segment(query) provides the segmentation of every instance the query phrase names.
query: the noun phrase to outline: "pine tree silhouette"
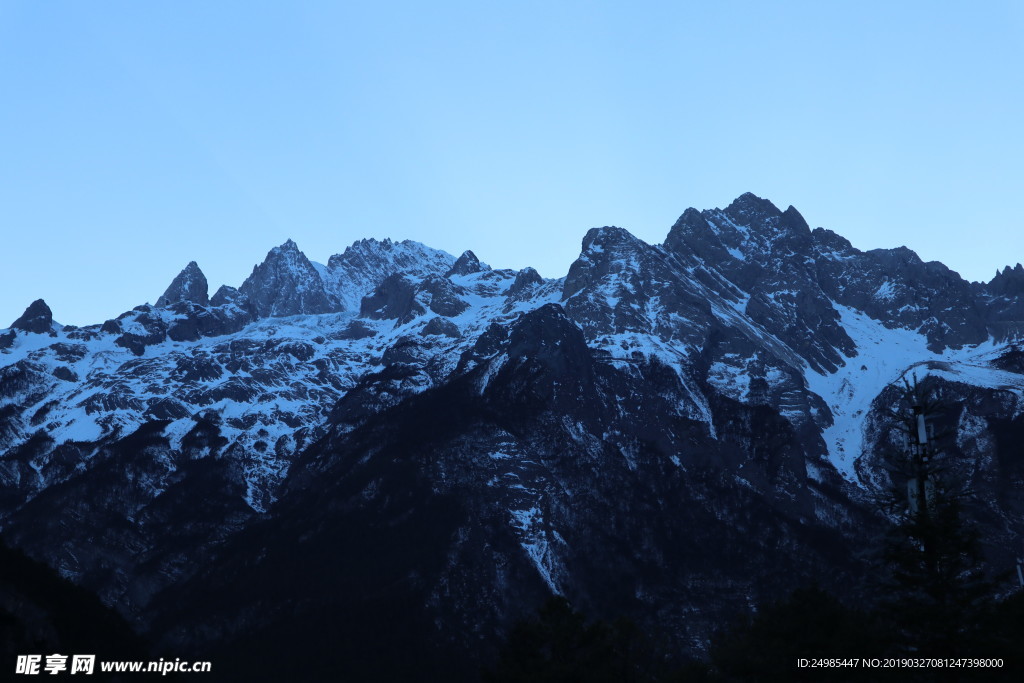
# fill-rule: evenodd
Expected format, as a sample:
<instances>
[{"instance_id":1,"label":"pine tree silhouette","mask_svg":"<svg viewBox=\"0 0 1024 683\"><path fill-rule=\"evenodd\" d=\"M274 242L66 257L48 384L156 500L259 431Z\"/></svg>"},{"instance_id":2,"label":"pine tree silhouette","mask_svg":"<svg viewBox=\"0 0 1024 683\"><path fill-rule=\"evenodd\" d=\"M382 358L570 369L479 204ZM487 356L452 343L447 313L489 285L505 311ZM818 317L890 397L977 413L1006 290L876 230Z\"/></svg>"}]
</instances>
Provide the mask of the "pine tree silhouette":
<instances>
[{"instance_id":1,"label":"pine tree silhouette","mask_svg":"<svg viewBox=\"0 0 1024 683\"><path fill-rule=\"evenodd\" d=\"M898 654L932 657L982 656L984 641L979 627L993 602L994 585L987 579L977 530L965 519L965 506L970 494L964 485L953 476L940 447L947 435L934 433L932 426L945 409L929 386L915 379L904 382L900 409L891 415L905 436L904 448L886 455L885 460L892 484L880 499L893 523L883 542L880 612L887 618L897 639L895 647Z\"/></svg>"},{"instance_id":2,"label":"pine tree silhouette","mask_svg":"<svg viewBox=\"0 0 1024 683\"><path fill-rule=\"evenodd\" d=\"M711 647L711 660L719 680L740 682L809 681L866 681L862 669L838 667L832 669L798 668L797 661L801 658L847 659L857 656L876 656L885 645L887 637L871 614L845 606L831 594L816 586L797 589L785 600L761 606L758 611L716 635ZM876 671L871 673L874 681L895 680L884 671Z\"/></svg>"},{"instance_id":3,"label":"pine tree silhouette","mask_svg":"<svg viewBox=\"0 0 1024 683\"><path fill-rule=\"evenodd\" d=\"M603 620L588 621L584 615L573 609L568 600L561 596L552 596L539 610L535 617L518 622L511 630L494 667L485 670L481 676L484 683L666 683L686 680L693 683L708 679L707 666L696 662L671 662L673 657L629 619L619 618L610 623Z\"/></svg>"}]
</instances>

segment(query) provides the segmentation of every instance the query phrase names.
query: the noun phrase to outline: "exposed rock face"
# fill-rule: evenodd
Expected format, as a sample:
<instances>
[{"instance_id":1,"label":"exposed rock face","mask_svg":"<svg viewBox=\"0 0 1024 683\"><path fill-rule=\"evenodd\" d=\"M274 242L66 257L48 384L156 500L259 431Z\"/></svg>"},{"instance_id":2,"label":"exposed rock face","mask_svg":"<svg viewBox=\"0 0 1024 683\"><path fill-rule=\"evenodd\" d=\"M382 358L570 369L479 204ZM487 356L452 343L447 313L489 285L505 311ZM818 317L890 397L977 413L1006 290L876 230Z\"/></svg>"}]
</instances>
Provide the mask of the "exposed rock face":
<instances>
[{"instance_id":1,"label":"exposed rock face","mask_svg":"<svg viewBox=\"0 0 1024 683\"><path fill-rule=\"evenodd\" d=\"M1024 267L1018 264L1013 268L1007 267L996 275L986 286L979 286L976 301L985 308L989 332L997 339L1017 339L1024 330Z\"/></svg>"},{"instance_id":2,"label":"exposed rock face","mask_svg":"<svg viewBox=\"0 0 1024 683\"><path fill-rule=\"evenodd\" d=\"M204 306L209 305L208 292L208 284L206 278L195 261L191 261L175 278L164 293L156 302L156 306L160 307L184 301Z\"/></svg>"},{"instance_id":3,"label":"exposed rock face","mask_svg":"<svg viewBox=\"0 0 1024 683\"><path fill-rule=\"evenodd\" d=\"M10 325L11 329L16 329L32 333L48 333L52 331L53 327L53 320L51 311L43 299L38 299L31 303L22 315Z\"/></svg>"},{"instance_id":4,"label":"exposed rock face","mask_svg":"<svg viewBox=\"0 0 1024 683\"><path fill-rule=\"evenodd\" d=\"M896 326L918 330L928 338L930 349L937 351L945 348L982 343L988 336L984 307L975 297L972 286L939 262L924 263L913 251L904 247L864 252L854 249L846 241L818 228L814 234L816 245L814 258L823 288L838 303L863 311L872 317ZM958 311L954 317L948 311Z\"/></svg>"},{"instance_id":5,"label":"exposed rock face","mask_svg":"<svg viewBox=\"0 0 1024 683\"><path fill-rule=\"evenodd\" d=\"M688 209L672 228L665 242L665 248L685 260L693 259L693 268L712 268L741 290L750 294L743 307L743 313L774 336L782 338L814 368L833 371L853 348L817 276L812 258L813 244L810 230L801 215L791 206L784 213L767 201L748 193L740 197L724 210L698 212Z\"/></svg>"},{"instance_id":6,"label":"exposed rock face","mask_svg":"<svg viewBox=\"0 0 1024 683\"><path fill-rule=\"evenodd\" d=\"M543 284L543 279L535 269L528 267L518 272L512 285L509 290L509 296L516 298L526 298L531 291L537 286Z\"/></svg>"},{"instance_id":7,"label":"exposed rock face","mask_svg":"<svg viewBox=\"0 0 1024 683\"><path fill-rule=\"evenodd\" d=\"M256 631L268 638L336 639L353 645L344 658L354 673L382 661L381 638L422 661L425 648L455 653L486 648L491 625L506 623L507 604L535 604L551 591L563 592L588 611L610 603L639 617L655 610L684 637L699 638L715 618L712 606L761 563L772 562L775 577L832 564L822 555L807 552L816 496L803 471L803 454L788 423L769 408L751 408L725 399L715 412L735 425L722 439L711 439L705 425L681 417L676 405L685 391L671 369L656 363L639 366L635 375L624 375L593 354L580 330L559 305L547 304L504 326L491 327L464 355L464 374L364 420L357 430L336 428L298 461L274 517L232 545L231 555L262 558L257 566L243 560L225 572L204 575L185 587L186 603L208 604L193 617L200 623L229 626L231 614L265 594L269 575L294 588L294 604L300 605L290 637L274 624L277 607L254 616ZM386 604L405 604L407 623L457 624L458 637L417 630L387 637L389 625L374 614ZM315 570L325 563L336 566L338 552L360 546L360 567L339 575ZM359 632L337 625L334 606L356 604ZM175 635L186 650L197 636L188 622ZM750 523L743 543L729 529L738 516ZM797 501L786 518L772 513L781 500ZM642 413L617 397L644 395ZM625 551L611 539L644 538ZM736 484L731 477L741 470L751 488ZM768 457L751 459L751 449L764 446ZM361 542L368 524L372 525L372 543ZM351 393L338 406L364 401ZM230 595L229 602L205 600L212 595ZM714 510L694 502L714 500ZM401 579L416 566L415 579ZM860 524L863 514L847 509Z\"/></svg>"},{"instance_id":8,"label":"exposed rock face","mask_svg":"<svg viewBox=\"0 0 1024 683\"><path fill-rule=\"evenodd\" d=\"M682 264L663 249L644 243L622 228L606 227L591 229L584 238L581 255L570 267L562 292L562 298L568 314L577 320L590 337L606 336L638 332L675 337L688 344L701 345L713 319L711 306L700 284L669 275ZM724 292L727 297L733 294L726 285Z\"/></svg>"},{"instance_id":9,"label":"exposed rock face","mask_svg":"<svg viewBox=\"0 0 1024 683\"><path fill-rule=\"evenodd\" d=\"M456 260L446 253L409 240L394 242L390 240L363 239L356 242L342 253L332 256L329 260L325 277L328 288L343 310L358 311L363 297L380 285L387 276L401 274L407 277L418 279L431 275L444 275Z\"/></svg>"},{"instance_id":10,"label":"exposed rock face","mask_svg":"<svg viewBox=\"0 0 1024 683\"><path fill-rule=\"evenodd\" d=\"M388 319L407 320L416 315L422 315L425 311L421 304L415 300L416 287L410 280L399 274L394 274L389 276L375 289L373 293L363 299L360 308L360 315L373 319Z\"/></svg>"},{"instance_id":11,"label":"exposed rock face","mask_svg":"<svg viewBox=\"0 0 1024 683\"><path fill-rule=\"evenodd\" d=\"M468 250L461 255L447 272L444 277L449 277L453 275L467 275L490 269L488 265L482 264L472 251Z\"/></svg>"},{"instance_id":12,"label":"exposed rock face","mask_svg":"<svg viewBox=\"0 0 1024 683\"><path fill-rule=\"evenodd\" d=\"M448 317L453 317L461 314L469 308L469 304L462 299L460 295L464 293L463 289L453 283L449 279L438 276L429 276L417 287L417 296L425 302L427 307L436 314Z\"/></svg>"},{"instance_id":13,"label":"exposed rock face","mask_svg":"<svg viewBox=\"0 0 1024 683\"><path fill-rule=\"evenodd\" d=\"M215 293L211 300L211 305L217 307L229 304L236 304L244 307L247 302L247 297L239 292L236 288L224 285L222 285Z\"/></svg>"},{"instance_id":14,"label":"exposed rock face","mask_svg":"<svg viewBox=\"0 0 1024 683\"><path fill-rule=\"evenodd\" d=\"M461 333L458 327L453 323L441 317L435 317L430 320L423 328L420 333L422 335L441 335L454 338L460 337Z\"/></svg>"},{"instance_id":15,"label":"exposed rock face","mask_svg":"<svg viewBox=\"0 0 1024 683\"><path fill-rule=\"evenodd\" d=\"M955 435L947 448L951 469L974 488L993 567L1010 568L1012 540L1024 533L1024 470L1017 445L1024 437L1024 354L1015 338L1024 325L1023 269L1004 269L988 284L965 282L939 263L924 263L908 248L862 252L831 231L810 228L800 214L747 193L724 209L684 211L662 244L648 244L620 227L590 229L565 279L545 280L535 270L492 270L467 251L459 259L414 242L360 240L322 265L310 262L291 241L274 249L239 289L222 285L208 302L190 263L156 307L140 306L100 325L60 329L40 301L0 338L0 519L9 540L92 590L181 654L236 642L273 642L276 651L301 653L343 642L352 680L366 679L385 660L392 680L476 674L474 656L493 646L495 635L554 591L593 615L623 615L673 635L696 653L725 616L752 601L771 600L810 580L842 593L864 572L858 552L883 521L863 502L887 475L876 454L895 438L885 416L895 403L890 384L915 373L933 383L952 408L938 427ZM258 679L302 678L302 662L281 660L278 671L251 670L227 648L221 665Z\"/></svg>"},{"instance_id":16,"label":"exposed rock face","mask_svg":"<svg viewBox=\"0 0 1024 683\"><path fill-rule=\"evenodd\" d=\"M996 275L988 284L988 291L991 295L996 296L1018 297L1024 293L1024 267L1018 262L1014 268L1008 266L1002 271L997 271Z\"/></svg>"},{"instance_id":17,"label":"exposed rock face","mask_svg":"<svg viewBox=\"0 0 1024 683\"><path fill-rule=\"evenodd\" d=\"M339 309L338 305L327 292L320 274L292 240L288 240L282 245L271 250L262 264L257 265L238 291L246 296L253 311L259 317L277 317L304 314L315 314L331 312Z\"/></svg>"}]
</instances>

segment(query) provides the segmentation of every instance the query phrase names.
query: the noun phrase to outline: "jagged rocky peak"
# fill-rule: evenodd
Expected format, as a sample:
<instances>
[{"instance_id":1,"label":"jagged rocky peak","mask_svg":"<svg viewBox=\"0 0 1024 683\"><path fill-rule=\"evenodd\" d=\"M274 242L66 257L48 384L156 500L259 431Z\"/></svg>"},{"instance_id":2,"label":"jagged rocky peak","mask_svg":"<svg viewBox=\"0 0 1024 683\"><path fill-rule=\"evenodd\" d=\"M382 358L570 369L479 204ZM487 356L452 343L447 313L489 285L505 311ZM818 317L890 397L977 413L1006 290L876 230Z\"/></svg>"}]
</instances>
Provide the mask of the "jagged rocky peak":
<instances>
[{"instance_id":1,"label":"jagged rocky peak","mask_svg":"<svg viewBox=\"0 0 1024 683\"><path fill-rule=\"evenodd\" d=\"M453 275L465 275L490 270L490 267L480 262L476 255L470 250L466 250L455 262L449 271L444 276L449 277Z\"/></svg>"},{"instance_id":2,"label":"jagged rocky peak","mask_svg":"<svg viewBox=\"0 0 1024 683\"><path fill-rule=\"evenodd\" d=\"M332 255L328 262L328 267L333 268L352 264L357 261L380 261L384 254L396 252L398 246L404 246L404 243L397 243L388 238L381 240L373 238L366 238L355 241L352 245L345 248L344 252Z\"/></svg>"},{"instance_id":3,"label":"jagged rocky peak","mask_svg":"<svg viewBox=\"0 0 1024 683\"><path fill-rule=\"evenodd\" d=\"M853 247L849 240L828 229L818 227L811 232L811 236L816 252L822 255L841 256L853 253L859 254L861 252Z\"/></svg>"},{"instance_id":4,"label":"jagged rocky peak","mask_svg":"<svg viewBox=\"0 0 1024 683\"><path fill-rule=\"evenodd\" d=\"M737 198L727 208L701 212L689 207L674 224L665 240L664 246L671 251L682 254L692 253L703 259L718 263L724 260L764 262L772 254L792 254L809 255L812 249L811 229L796 207L790 206L782 212L770 201L748 192Z\"/></svg>"},{"instance_id":5,"label":"jagged rocky peak","mask_svg":"<svg viewBox=\"0 0 1024 683\"><path fill-rule=\"evenodd\" d=\"M370 238L356 241L342 253L331 256L324 274L325 288L343 310L360 310L362 298L373 293L388 275L400 274L410 278L417 279L433 275L444 275L452 266L456 259L447 253L411 240L396 242L389 239L379 240Z\"/></svg>"},{"instance_id":6,"label":"jagged rocky peak","mask_svg":"<svg viewBox=\"0 0 1024 683\"><path fill-rule=\"evenodd\" d=\"M582 241L582 251L602 250L606 247L616 247L626 245L634 245L642 241L626 229L616 226L603 226L589 229Z\"/></svg>"},{"instance_id":7,"label":"jagged rocky peak","mask_svg":"<svg viewBox=\"0 0 1024 683\"><path fill-rule=\"evenodd\" d=\"M373 238L366 238L357 241L345 248L344 252L333 255L328 259L328 269L351 268L378 268L382 265L390 263L394 260L398 245L388 238L381 240Z\"/></svg>"},{"instance_id":8,"label":"jagged rocky peak","mask_svg":"<svg viewBox=\"0 0 1024 683\"><path fill-rule=\"evenodd\" d=\"M217 307L233 303L240 303L246 298L241 294L237 288L232 287L225 285L221 285L210 300L212 306Z\"/></svg>"},{"instance_id":9,"label":"jagged rocky peak","mask_svg":"<svg viewBox=\"0 0 1024 683\"><path fill-rule=\"evenodd\" d=\"M517 273L513 282L509 289L508 296L516 296L525 292L543 283L543 279L537 271L531 267L526 267Z\"/></svg>"},{"instance_id":10,"label":"jagged rocky peak","mask_svg":"<svg viewBox=\"0 0 1024 683\"><path fill-rule=\"evenodd\" d=\"M716 261L726 257L725 251L729 246L734 248L743 244L745 237L735 226L727 223L721 226L711 222L705 214L692 207L686 209L670 230L664 242L665 248L677 254L694 254L701 258L710 258Z\"/></svg>"},{"instance_id":11,"label":"jagged rocky peak","mask_svg":"<svg viewBox=\"0 0 1024 683\"><path fill-rule=\"evenodd\" d=\"M182 301L190 302L205 306L209 304L208 293L208 283L205 276L195 261L191 261L174 279L156 303L157 307L164 307Z\"/></svg>"},{"instance_id":12,"label":"jagged rocky peak","mask_svg":"<svg viewBox=\"0 0 1024 683\"><path fill-rule=\"evenodd\" d=\"M640 254L651 247L625 229L613 226L590 229L584 237L580 256L571 264L563 286L562 297L563 301L571 297L584 288L610 274L637 268Z\"/></svg>"},{"instance_id":13,"label":"jagged rocky peak","mask_svg":"<svg viewBox=\"0 0 1024 683\"><path fill-rule=\"evenodd\" d=\"M676 232L683 231L691 233L698 233L705 230L710 230L711 226L703 216L701 212L692 207L688 207L683 213L672 227L669 234L670 236Z\"/></svg>"},{"instance_id":14,"label":"jagged rocky peak","mask_svg":"<svg viewBox=\"0 0 1024 683\"><path fill-rule=\"evenodd\" d=\"M582 240L581 254L577 261L606 262L612 263L620 267L624 266L631 262L630 256L650 248L648 244L625 229L613 225L590 229Z\"/></svg>"},{"instance_id":15,"label":"jagged rocky peak","mask_svg":"<svg viewBox=\"0 0 1024 683\"><path fill-rule=\"evenodd\" d=\"M898 271L905 268L912 267L917 267L925 264L915 251L905 246L901 246L894 248L883 248L870 250L866 253L879 263L894 271Z\"/></svg>"},{"instance_id":16,"label":"jagged rocky peak","mask_svg":"<svg viewBox=\"0 0 1024 683\"><path fill-rule=\"evenodd\" d=\"M1024 266L1018 263L1012 269L1009 265L1002 271L997 270L996 274L988 284L987 288L990 294L997 296L1019 296L1024 294Z\"/></svg>"},{"instance_id":17,"label":"jagged rocky peak","mask_svg":"<svg viewBox=\"0 0 1024 683\"><path fill-rule=\"evenodd\" d=\"M283 244L270 250L265 260L254 268L252 273L240 287L239 292L247 297L255 314L260 317L276 317L303 314L318 314L336 311L339 307L326 291L323 280L317 269L299 249L295 242L290 239Z\"/></svg>"},{"instance_id":18,"label":"jagged rocky peak","mask_svg":"<svg viewBox=\"0 0 1024 683\"><path fill-rule=\"evenodd\" d=\"M51 310L42 298L32 302L21 316L11 325L11 329L16 329L32 333L50 333L53 329L53 320Z\"/></svg>"},{"instance_id":19,"label":"jagged rocky peak","mask_svg":"<svg viewBox=\"0 0 1024 683\"><path fill-rule=\"evenodd\" d=\"M370 238L356 241L342 253L331 256L328 262L328 269L363 270L384 270L386 275L396 271L418 276L439 271L441 275L456 261L450 254L411 240L396 242L388 238L381 240Z\"/></svg>"},{"instance_id":20,"label":"jagged rocky peak","mask_svg":"<svg viewBox=\"0 0 1024 683\"><path fill-rule=\"evenodd\" d=\"M733 201L724 211L728 215L738 224L747 225L772 217L778 217L783 214L770 200L764 199L750 192L746 192Z\"/></svg>"},{"instance_id":21,"label":"jagged rocky peak","mask_svg":"<svg viewBox=\"0 0 1024 683\"><path fill-rule=\"evenodd\" d=\"M268 259L272 254L281 253L295 254L304 256L303 252L299 249L297 244L292 239L288 238L284 243L276 247L272 248L270 252L268 252Z\"/></svg>"},{"instance_id":22,"label":"jagged rocky peak","mask_svg":"<svg viewBox=\"0 0 1024 683\"><path fill-rule=\"evenodd\" d=\"M736 200L721 213L736 225L747 227L748 241L758 246L752 247L756 251L778 254L786 253L809 255L812 250L811 230L806 221L796 208L791 205L784 211L780 211L772 202L758 197L750 193L746 193Z\"/></svg>"},{"instance_id":23,"label":"jagged rocky peak","mask_svg":"<svg viewBox=\"0 0 1024 683\"><path fill-rule=\"evenodd\" d=\"M808 224L804 218L794 206L790 205L782 214L780 218L780 223L791 231L798 232L802 234L810 234L811 230Z\"/></svg>"}]
</instances>

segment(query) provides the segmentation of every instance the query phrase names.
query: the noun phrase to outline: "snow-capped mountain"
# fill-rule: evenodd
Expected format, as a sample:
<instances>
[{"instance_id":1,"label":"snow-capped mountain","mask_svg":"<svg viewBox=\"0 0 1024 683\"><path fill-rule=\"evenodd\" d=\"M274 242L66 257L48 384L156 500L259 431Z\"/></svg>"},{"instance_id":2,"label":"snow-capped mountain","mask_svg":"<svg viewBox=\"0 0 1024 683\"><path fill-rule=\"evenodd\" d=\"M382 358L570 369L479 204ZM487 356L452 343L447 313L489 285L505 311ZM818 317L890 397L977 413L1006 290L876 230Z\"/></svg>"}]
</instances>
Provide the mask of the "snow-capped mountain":
<instances>
[{"instance_id":1,"label":"snow-capped mountain","mask_svg":"<svg viewBox=\"0 0 1024 683\"><path fill-rule=\"evenodd\" d=\"M414 242L361 240L322 264L310 262L291 239L272 250L237 289L223 285L211 298L200 266L190 262L158 299L103 323L80 328L56 325L47 304L37 300L0 338L0 514L6 538L99 594L157 637L198 648L239 638L278 638L296 613L308 624L289 638L351 637L354 657L373 652L374 625L338 626L330 618L340 610L368 617L384 604L406 605L409 646L429 658L424 641L462 652L492 642L494 633L549 592L563 593L597 613L627 613L688 639L699 651L713 622L730 607L789 588L808 577L840 585L858 569L855 548L879 521L866 499L885 475L876 453L896 438L884 415L897 397L889 385L909 375L930 376L951 407L942 420L957 434L947 447L954 469L972 482L993 549L1024 533L1024 461L1011 444L1021 433L1024 366L1017 336L1024 327L1024 270L1007 268L987 284L968 283L940 263L924 263L908 248L862 252L831 231L811 228L796 210L745 193L725 209L685 211L661 244L647 244L620 227L594 228L585 235L580 255L562 280L489 267L468 250L457 258Z\"/></svg>"}]
</instances>

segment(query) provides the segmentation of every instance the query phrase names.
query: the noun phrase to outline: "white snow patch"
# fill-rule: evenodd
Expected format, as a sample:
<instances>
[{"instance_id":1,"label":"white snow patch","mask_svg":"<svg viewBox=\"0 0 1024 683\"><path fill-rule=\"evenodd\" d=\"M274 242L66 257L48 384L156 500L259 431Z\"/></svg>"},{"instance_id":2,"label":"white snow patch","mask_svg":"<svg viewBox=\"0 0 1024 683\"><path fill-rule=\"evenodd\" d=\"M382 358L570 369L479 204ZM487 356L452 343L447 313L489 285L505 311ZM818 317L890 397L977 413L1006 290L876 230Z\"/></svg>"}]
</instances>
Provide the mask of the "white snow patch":
<instances>
[{"instance_id":1,"label":"white snow patch","mask_svg":"<svg viewBox=\"0 0 1024 683\"><path fill-rule=\"evenodd\" d=\"M880 301L888 301L893 299L896 293L894 284L889 280L884 281L873 294L873 298Z\"/></svg>"},{"instance_id":2,"label":"white snow patch","mask_svg":"<svg viewBox=\"0 0 1024 683\"><path fill-rule=\"evenodd\" d=\"M981 345L936 353L928 350L926 337L914 331L900 328L890 329L865 314L845 306L832 304L841 317L842 325L857 347L857 355L848 359L834 374L823 374L813 371L805 372L805 378L809 389L823 399L831 411L834 423L822 432L831 462L845 479L853 483L860 483L855 471L855 462L863 454L865 418L875 398L889 385L915 373L920 377L935 374L977 385L1024 389L1024 377L980 365L980 357L994 348L991 340ZM939 369L928 369L928 363L940 362Z\"/></svg>"},{"instance_id":3,"label":"white snow patch","mask_svg":"<svg viewBox=\"0 0 1024 683\"><path fill-rule=\"evenodd\" d=\"M494 377L509 360L508 355L503 353L499 356L488 361L487 367L479 380L478 390L481 395L485 392L488 385Z\"/></svg>"},{"instance_id":4,"label":"white snow patch","mask_svg":"<svg viewBox=\"0 0 1024 683\"><path fill-rule=\"evenodd\" d=\"M749 386L751 377L746 368L728 364L718 360L709 367L707 382L722 394L746 404L749 394ZM739 356L736 354L727 354L726 358Z\"/></svg>"},{"instance_id":5,"label":"white snow patch","mask_svg":"<svg viewBox=\"0 0 1024 683\"><path fill-rule=\"evenodd\" d=\"M536 506L525 510L510 510L511 520L511 525L516 532L520 539L520 544L541 576L552 592L557 594L559 591L553 577L554 563L549 542L544 533L542 513Z\"/></svg>"},{"instance_id":6,"label":"white snow patch","mask_svg":"<svg viewBox=\"0 0 1024 683\"><path fill-rule=\"evenodd\" d=\"M104 430L96 421L97 415L91 416L86 414L85 410L79 408L74 410L73 417L67 418L67 422L52 434L56 443L65 443L70 441L81 442L90 442L98 440L102 435Z\"/></svg>"}]
</instances>

